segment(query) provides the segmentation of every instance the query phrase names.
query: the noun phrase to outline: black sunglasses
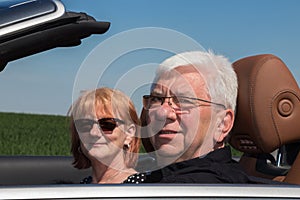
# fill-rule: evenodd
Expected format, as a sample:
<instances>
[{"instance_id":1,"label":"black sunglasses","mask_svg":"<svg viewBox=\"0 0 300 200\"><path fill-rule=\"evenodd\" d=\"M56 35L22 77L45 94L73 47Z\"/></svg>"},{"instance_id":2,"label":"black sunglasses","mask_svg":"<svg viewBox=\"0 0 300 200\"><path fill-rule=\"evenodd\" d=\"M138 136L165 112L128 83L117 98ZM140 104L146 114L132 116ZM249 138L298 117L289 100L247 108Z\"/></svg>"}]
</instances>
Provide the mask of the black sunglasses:
<instances>
[{"instance_id":1,"label":"black sunglasses","mask_svg":"<svg viewBox=\"0 0 300 200\"><path fill-rule=\"evenodd\" d=\"M78 132L88 132L92 129L94 124L98 124L99 129L103 131L105 133L110 133L118 126L118 122L120 124L124 124L126 123L122 120L115 118L102 118L96 121L92 119L79 119L75 120L75 125Z\"/></svg>"}]
</instances>

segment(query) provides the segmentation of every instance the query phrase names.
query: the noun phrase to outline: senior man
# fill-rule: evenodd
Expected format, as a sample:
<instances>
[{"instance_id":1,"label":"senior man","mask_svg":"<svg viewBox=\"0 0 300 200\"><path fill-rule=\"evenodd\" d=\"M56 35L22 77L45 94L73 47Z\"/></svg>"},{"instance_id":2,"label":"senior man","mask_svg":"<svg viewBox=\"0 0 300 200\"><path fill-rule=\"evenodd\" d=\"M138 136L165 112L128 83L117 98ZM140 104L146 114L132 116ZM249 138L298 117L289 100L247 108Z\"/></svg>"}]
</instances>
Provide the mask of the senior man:
<instances>
[{"instance_id":1,"label":"senior man","mask_svg":"<svg viewBox=\"0 0 300 200\"><path fill-rule=\"evenodd\" d=\"M195 51L181 53L166 59L157 69L155 78L152 85L150 95L143 96L143 110L141 118L150 142L153 148L158 165L161 169L145 173L140 173L129 176L125 183L249 183L253 182L232 158L230 147L225 145L225 141L233 125L237 94L237 78L230 62L224 56L216 55L210 51L208 52Z\"/></svg>"}]
</instances>

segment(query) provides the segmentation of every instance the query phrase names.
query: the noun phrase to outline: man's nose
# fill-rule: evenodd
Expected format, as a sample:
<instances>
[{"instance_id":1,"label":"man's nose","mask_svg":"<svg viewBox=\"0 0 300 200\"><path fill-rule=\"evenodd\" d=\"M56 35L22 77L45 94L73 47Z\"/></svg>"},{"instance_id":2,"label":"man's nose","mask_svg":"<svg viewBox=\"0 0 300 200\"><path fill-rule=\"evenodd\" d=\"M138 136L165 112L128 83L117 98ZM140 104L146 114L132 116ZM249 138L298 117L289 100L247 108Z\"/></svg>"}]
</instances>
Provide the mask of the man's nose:
<instances>
[{"instance_id":1,"label":"man's nose","mask_svg":"<svg viewBox=\"0 0 300 200\"><path fill-rule=\"evenodd\" d=\"M158 120L162 121L165 120L176 120L177 116L176 117L176 113L173 107L172 106L171 98L167 98L163 103L159 109L157 109L156 115Z\"/></svg>"}]
</instances>

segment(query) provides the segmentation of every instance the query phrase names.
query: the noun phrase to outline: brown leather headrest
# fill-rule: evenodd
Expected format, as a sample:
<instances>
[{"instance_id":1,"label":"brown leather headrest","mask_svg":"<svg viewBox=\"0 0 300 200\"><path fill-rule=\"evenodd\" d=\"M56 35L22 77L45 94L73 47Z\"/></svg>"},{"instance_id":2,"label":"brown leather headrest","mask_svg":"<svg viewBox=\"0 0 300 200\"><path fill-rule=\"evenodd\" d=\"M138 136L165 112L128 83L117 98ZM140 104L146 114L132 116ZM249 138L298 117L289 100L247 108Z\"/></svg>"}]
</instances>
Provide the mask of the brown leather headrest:
<instances>
[{"instance_id":1,"label":"brown leather headrest","mask_svg":"<svg viewBox=\"0 0 300 200\"><path fill-rule=\"evenodd\" d=\"M237 74L239 87L238 92L237 108L235 124L229 137L229 143L235 148L240 151L250 153L270 153L282 145L300 140L300 93L298 85L293 76L282 60L275 56L268 54L260 55L243 58L233 63L233 66Z\"/></svg>"}]
</instances>

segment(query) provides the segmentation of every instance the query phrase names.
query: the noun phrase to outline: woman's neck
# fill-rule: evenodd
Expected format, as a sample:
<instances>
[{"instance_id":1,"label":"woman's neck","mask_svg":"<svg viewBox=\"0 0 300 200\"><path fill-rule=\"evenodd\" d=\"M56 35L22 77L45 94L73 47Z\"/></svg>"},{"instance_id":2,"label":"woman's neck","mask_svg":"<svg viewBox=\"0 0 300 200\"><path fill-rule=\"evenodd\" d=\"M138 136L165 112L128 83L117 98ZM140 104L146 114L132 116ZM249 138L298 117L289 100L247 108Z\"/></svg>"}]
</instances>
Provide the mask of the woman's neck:
<instances>
[{"instance_id":1,"label":"woman's neck","mask_svg":"<svg viewBox=\"0 0 300 200\"><path fill-rule=\"evenodd\" d=\"M120 163L119 165L112 167L104 165L103 163L98 162L96 163L92 163L93 172L92 177L92 183L121 183L130 175L136 173L136 171L135 169L126 167L124 163Z\"/></svg>"}]
</instances>

